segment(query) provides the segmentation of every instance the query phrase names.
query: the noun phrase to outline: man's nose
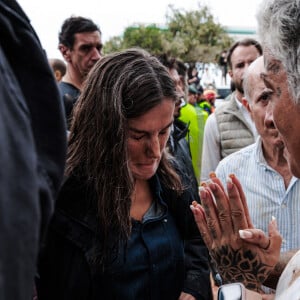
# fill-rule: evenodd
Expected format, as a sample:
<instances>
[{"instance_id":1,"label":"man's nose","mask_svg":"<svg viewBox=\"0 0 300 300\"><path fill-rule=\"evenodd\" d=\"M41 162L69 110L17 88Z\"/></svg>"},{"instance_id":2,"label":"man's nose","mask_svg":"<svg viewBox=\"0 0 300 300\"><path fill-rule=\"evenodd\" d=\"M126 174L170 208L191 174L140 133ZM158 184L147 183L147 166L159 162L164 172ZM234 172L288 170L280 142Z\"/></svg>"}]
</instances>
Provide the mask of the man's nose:
<instances>
[{"instance_id":1,"label":"man's nose","mask_svg":"<svg viewBox=\"0 0 300 300\"><path fill-rule=\"evenodd\" d=\"M92 59L96 61L102 58L102 55L100 51L95 46L92 51L93 51L92 54Z\"/></svg>"},{"instance_id":2,"label":"man's nose","mask_svg":"<svg viewBox=\"0 0 300 300\"><path fill-rule=\"evenodd\" d=\"M264 120L266 125L269 127L275 127L273 116L273 113L272 104L270 100L269 102L266 109L265 118Z\"/></svg>"}]
</instances>

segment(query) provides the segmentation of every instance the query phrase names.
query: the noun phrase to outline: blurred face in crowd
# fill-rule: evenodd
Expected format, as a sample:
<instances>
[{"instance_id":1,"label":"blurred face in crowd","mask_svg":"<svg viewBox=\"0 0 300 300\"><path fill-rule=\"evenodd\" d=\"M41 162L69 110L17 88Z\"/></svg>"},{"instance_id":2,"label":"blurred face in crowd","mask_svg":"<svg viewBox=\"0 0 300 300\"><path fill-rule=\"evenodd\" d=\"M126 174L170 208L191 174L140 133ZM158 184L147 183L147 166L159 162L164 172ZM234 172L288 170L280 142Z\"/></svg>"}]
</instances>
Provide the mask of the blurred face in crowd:
<instances>
[{"instance_id":1,"label":"blurred face in crowd","mask_svg":"<svg viewBox=\"0 0 300 300\"><path fill-rule=\"evenodd\" d=\"M101 35L99 31L92 32L88 32L76 33L75 36L74 44L72 48L68 48L60 44L60 49L63 55L67 62L71 64L75 71L84 79L88 73L97 61L102 57L102 52L101 54L102 48Z\"/></svg>"},{"instance_id":2,"label":"blurred face in crowd","mask_svg":"<svg viewBox=\"0 0 300 300\"><path fill-rule=\"evenodd\" d=\"M236 89L242 94L244 93L243 90L243 77L245 72L249 66L256 58L260 56L260 54L254 45L249 45L251 46L237 46L234 50L231 56L231 61L232 67L230 71L228 72L234 84Z\"/></svg>"},{"instance_id":3,"label":"blurred face in crowd","mask_svg":"<svg viewBox=\"0 0 300 300\"><path fill-rule=\"evenodd\" d=\"M169 73L174 82L176 90L178 96L178 100L176 102L174 113L174 117L177 118L180 116L180 112L181 104L184 99L184 88L182 85L182 81L179 75L177 70L174 68L170 69L169 68Z\"/></svg>"},{"instance_id":4,"label":"blurred face in crowd","mask_svg":"<svg viewBox=\"0 0 300 300\"><path fill-rule=\"evenodd\" d=\"M294 103L293 99L288 89L287 80L287 75L283 66L280 61L275 59L273 55L266 49L264 52L266 73L262 75L266 87L272 90L270 101L267 112L274 121L275 124L286 147L285 155L290 167L292 173L296 176L300 178L300 106Z\"/></svg>"},{"instance_id":5,"label":"blurred face in crowd","mask_svg":"<svg viewBox=\"0 0 300 300\"><path fill-rule=\"evenodd\" d=\"M188 101L191 105L195 105L197 102L197 98L198 98L197 94L191 93L189 91L188 96Z\"/></svg>"},{"instance_id":6,"label":"blurred face in crowd","mask_svg":"<svg viewBox=\"0 0 300 300\"><path fill-rule=\"evenodd\" d=\"M216 95L214 91L209 92L205 91L204 94L205 99L212 105L214 106L216 98Z\"/></svg>"}]
</instances>

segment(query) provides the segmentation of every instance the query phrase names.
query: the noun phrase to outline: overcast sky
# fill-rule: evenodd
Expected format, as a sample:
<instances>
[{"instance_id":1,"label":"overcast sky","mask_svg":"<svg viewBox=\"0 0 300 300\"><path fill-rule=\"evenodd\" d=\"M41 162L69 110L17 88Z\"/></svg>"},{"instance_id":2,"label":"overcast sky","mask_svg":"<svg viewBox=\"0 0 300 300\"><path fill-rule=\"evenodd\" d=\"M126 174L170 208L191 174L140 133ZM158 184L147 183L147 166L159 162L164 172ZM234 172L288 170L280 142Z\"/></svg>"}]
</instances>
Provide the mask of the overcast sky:
<instances>
[{"instance_id":1,"label":"overcast sky","mask_svg":"<svg viewBox=\"0 0 300 300\"><path fill-rule=\"evenodd\" d=\"M31 22L39 37L49 57L62 57L57 49L58 37L58 33L63 22L66 18L72 15L79 15L90 18L99 25L102 32L103 43L113 36L120 35L126 27L136 23L154 23L164 25L168 5L171 4L176 8L182 8L186 10L197 9L199 2L208 5L217 22L221 23L224 26L237 26L255 28L257 25L255 16L257 8L262 0L250 0L248 1L236 0L147 0L65 0L18 0L25 12L31 20Z\"/></svg>"}]
</instances>

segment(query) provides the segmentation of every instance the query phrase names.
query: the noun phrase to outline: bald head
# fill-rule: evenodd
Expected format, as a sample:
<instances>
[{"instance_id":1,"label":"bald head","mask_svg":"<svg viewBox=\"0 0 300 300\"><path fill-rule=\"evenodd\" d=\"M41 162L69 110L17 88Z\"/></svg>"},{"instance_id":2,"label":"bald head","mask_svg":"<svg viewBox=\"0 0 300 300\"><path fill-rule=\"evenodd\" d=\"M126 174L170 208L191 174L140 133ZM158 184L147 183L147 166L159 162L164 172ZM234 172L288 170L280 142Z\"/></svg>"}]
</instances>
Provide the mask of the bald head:
<instances>
[{"instance_id":1,"label":"bald head","mask_svg":"<svg viewBox=\"0 0 300 300\"><path fill-rule=\"evenodd\" d=\"M247 70L244 75L243 83L244 95L244 96L250 104L251 103L253 94L253 92L258 81L262 81L261 76L262 72L263 74L265 69L264 66L264 61L263 56L259 56L255 61L253 61Z\"/></svg>"}]
</instances>

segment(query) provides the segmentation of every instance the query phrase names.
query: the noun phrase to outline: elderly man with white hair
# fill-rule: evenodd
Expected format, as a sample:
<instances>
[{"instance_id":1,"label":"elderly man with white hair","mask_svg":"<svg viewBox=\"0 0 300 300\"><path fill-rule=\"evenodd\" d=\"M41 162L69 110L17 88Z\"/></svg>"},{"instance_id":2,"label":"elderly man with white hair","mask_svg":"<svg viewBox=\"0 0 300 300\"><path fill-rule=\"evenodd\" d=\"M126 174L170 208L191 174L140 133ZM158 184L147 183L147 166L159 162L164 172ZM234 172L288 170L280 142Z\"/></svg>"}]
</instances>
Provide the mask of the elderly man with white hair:
<instances>
[{"instance_id":1,"label":"elderly man with white hair","mask_svg":"<svg viewBox=\"0 0 300 300\"><path fill-rule=\"evenodd\" d=\"M246 198L239 182L235 176L231 175L227 181L227 194L225 194L219 179L214 177L207 186L202 187L200 192L203 208L198 205L192 208L199 228L212 256L218 264L224 282L242 281L250 289L259 290L261 285L275 268L279 275L283 268L277 264L279 258L281 239L274 219L270 222L268 236L259 230L255 229L250 218L246 202ZM259 32L264 49L265 71L261 75L267 88L271 91L266 111L267 116L273 120L285 147L284 155L288 162L291 171L294 176L300 178L300 64L299 60L300 46L300 0L264 0L259 10L258 16ZM277 297L285 297L279 295L284 287L290 284L299 282L299 263L292 270L293 275L288 284L280 285L280 291L277 291ZM212 193L217 201L213 202ZM299 291L294 297L299 297Z\"/></svg>"}]
</instances>

